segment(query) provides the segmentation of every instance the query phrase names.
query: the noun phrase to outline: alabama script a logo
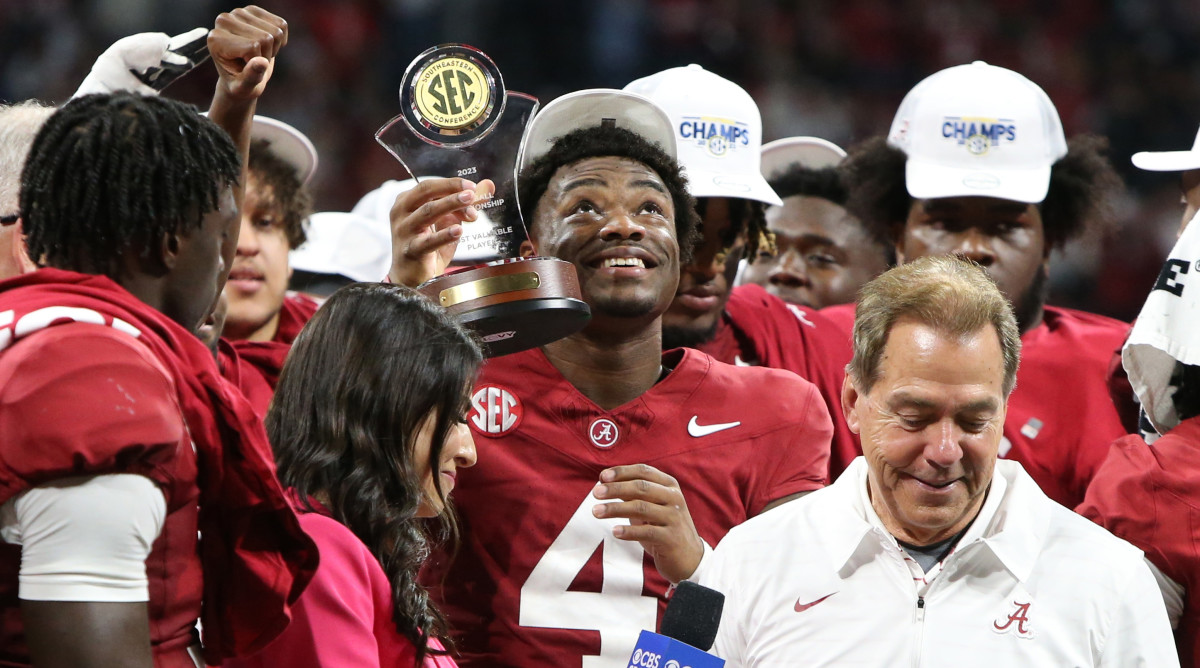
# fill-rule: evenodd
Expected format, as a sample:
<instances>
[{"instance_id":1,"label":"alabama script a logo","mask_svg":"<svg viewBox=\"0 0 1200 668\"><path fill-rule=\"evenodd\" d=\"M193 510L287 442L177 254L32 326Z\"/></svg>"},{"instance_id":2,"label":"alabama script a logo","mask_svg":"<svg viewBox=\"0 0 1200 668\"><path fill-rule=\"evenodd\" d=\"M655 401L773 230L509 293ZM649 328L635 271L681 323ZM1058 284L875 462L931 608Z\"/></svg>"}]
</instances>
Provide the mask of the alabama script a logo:
<instances>
[{"instance_id":1,"label":"alabama script a logo","mask_svg":"<svg viewBox=\"0 0 1200 668\"><path fill-rule=\"evenodd\" d=\"M1011 603L1016 609L1002 616L993 622L993 631L1002 634L1014 634L1023 638L1033 638L1033 632L1028 615L1031 602L1023 603L1015 600Z\"/></svg>"}]
</instances>

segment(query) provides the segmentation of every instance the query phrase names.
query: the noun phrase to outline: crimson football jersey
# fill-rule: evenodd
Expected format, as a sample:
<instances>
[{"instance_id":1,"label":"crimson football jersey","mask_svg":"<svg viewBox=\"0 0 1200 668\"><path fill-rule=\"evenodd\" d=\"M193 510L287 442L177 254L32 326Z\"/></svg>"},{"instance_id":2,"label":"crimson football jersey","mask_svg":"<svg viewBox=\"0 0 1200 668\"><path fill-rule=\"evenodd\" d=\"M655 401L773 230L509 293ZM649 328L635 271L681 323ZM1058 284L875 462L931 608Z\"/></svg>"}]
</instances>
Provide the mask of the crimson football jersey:
<instances>
[{"instance_id":1,"label":"crimson football jersey","mask_svg":"<svg viewBox=\"0 0 1200 668\"><path fill-rule=\"evenodd\" d=\"M274 393L274 387L263 375L259 367L252 364L242 357L231 341L221 338L218 340L217 361L222 376L240 390L260 419L264 420Z\"/></svg>"},{"instance_id":2,"label":"crimson football jersey","mask_svg":"<svg viewBox=\"0 0 1200 668\"><path fill-rule=\"evenodd\" d=\"M614 539L611 528L628 520L594 518L592 492L603 469L642 462L677 478L699 534L714 547L727 531L781 497L820 488L826 476L832 424L816 387L791 373L765 368L740 368L723 364L697 351L684 349L663 354L664 365L674 370L640 397L609 412L598 407L571 385L538 349L489 360L476 387L468 420L476 437L478 465L460 470L453 499L462 521L463 546L447 571L441 555L432 560L423 577L450 623L466 666L549 666L576 668L625 665L641 629L655 630L669 587L638 543Z\"/></svg>"},{"instance_id":3,"label":"crimson football jersey","mask_svg":"<svg viewBox=\"0 0 1200 668\"><path fill-rule=\"evenodd\" d=\"M0 283L0 504L35 486L68 477L120 473L142 474L156 483L165 496L167 514L147 560L149 635L158 668L192 668L195 664L185 650L196 642L195 620L203 616L205 657L209 664L262 648L287 624L289 607L316 570L317 550L301 529L276 479L273 458L259 419L235 388L219 378L213 356L196 336L106 278L46 268ZM17 592L21 549L5 544L0 551L0 665L29 665Z\"/></svg>"},{"instance_id":4,"label":"crimson football jersey","mask_svg":"<svg viewBox=\"0 0 1200 668\"><path fill-rule=\"evenodd\" d=\"M1108 366L1113 350L1121 345L1129 331L1129 324L1102 316L1058 307L1046 307L1041 325L1022 335L1022 352L1016 387L1010 399L1000 455L1019 461L1047 495L1070 509L1082 502L1089 484L1108 453L1110 444L1127 433L1108 390Z\"/></svg>"},{"instance_id":5,"label":"crimson football jersey","mask_svg":"<svg viewBox=\"0 0 1200 668\"><path fill-rule=\"evenodd\" d=\"M0 472L7 500L10 479L37 483L83 473L116 471L143 474L158 484L167 502L165 521L146 562L150 606L154 610L150 636L157 666L180 666L181 651L195 642L194 625L201 612L202 574L196 543L198 512L197 466L173 387L161 365L128 334L95 324L69 324L48 328L15 345L0 358ZM4 623L0 623L0 665L31 665L17 598L21 547L5 544L0 555L0 597Z\"/></svg>"},{"instance_id":6,"label":"crimson football jersey","mask_svg":"<svg viewBox=\"0 0 1200 668\"><path fill-rule=\"evenodd\" d=\"M834 326L843 331L849 336L852 332L854 323L856 308L856 302L847 303L834 305L819 309L818 313L827 321L833 324Z\"/></svg>"},{"instance_id":7,"label":"crimson football jersey","mask_svg":"<svg viewBox=\"0 0 1200 668\"><path fill-rule=\"evenodd\" d=\"M1093 479L1084 501L1077 511L1145 552L1146 557L1166 575L1184 588L1184 609L1175 633L1182 666L1200 667L1200 555L1200 418L1192 418L1183 422L1149 446L1137 435L1127 435L1113 444L1107 458Z\"/></svg>"},{"instance_id":8,"label":"crimson football jersey","mask_svg":"<svg viewBox=\"0 0 1200 668\"><path fill-rule=\"evenodd\" d=\"M1105 458L1111 443L1126 433L1109 393L1108 368L1113 350L1121 345L1129 331L1129 324L1099 315L1059 307L1045 306L1042 323L1022 335L1021 358L1014 391L1010 397L999 456L1019 462L1050 498L1069 508L1074 508L1083 500L1088 484ZM854 322L843 317L847 304L820 310L836 313L835 322Z\"/></svg>"},{"instance_id":9,"label":"crimson football jersey","mask_svg":"<svg viewBox=\"0 0 1200 668\"><path fill-rule=\"evenodd\" d=\"M859 439L846 425L841 406L841 393L846 363L851 355L851 341L845 330L813 310L784 302L758 285L748 283L733 290L713 339L697 348L721 362L746 366L764 366L792 371L815 385L821 394L831 415L834 429L831 445L829 481L836 479L855 457L861 454Z\"/></svg>"}]
</instances>

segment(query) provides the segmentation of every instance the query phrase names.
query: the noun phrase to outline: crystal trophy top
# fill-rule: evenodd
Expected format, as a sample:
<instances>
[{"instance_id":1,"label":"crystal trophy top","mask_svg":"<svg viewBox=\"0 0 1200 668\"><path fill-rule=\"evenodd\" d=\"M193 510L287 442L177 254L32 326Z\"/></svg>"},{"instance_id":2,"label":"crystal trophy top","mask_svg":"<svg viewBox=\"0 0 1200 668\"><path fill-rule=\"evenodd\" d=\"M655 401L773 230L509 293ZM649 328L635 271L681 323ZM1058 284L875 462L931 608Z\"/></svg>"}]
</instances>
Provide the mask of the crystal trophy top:
<instances>
[{"instance_id":1,"label":"crystal trophy top","mask_svg":"<svg viewBox=\"0 0 1200 668\"><path fill-rule=\"evenodd\" d=\"M491 178L497 189L491 200L475 205L480 214L476 222L466 223L452 264L466 265L516 257L527 233L515 210L515 177L516 159L522 136L539 105L535 97L505 89L503 78L493 61L476 48L460 44L443 44L424 51L407 68L400 89L401 112L376 133L376 140L388 150L418 182L424 177L464 177L476 182Z\"/></svg>"}]
</instances>

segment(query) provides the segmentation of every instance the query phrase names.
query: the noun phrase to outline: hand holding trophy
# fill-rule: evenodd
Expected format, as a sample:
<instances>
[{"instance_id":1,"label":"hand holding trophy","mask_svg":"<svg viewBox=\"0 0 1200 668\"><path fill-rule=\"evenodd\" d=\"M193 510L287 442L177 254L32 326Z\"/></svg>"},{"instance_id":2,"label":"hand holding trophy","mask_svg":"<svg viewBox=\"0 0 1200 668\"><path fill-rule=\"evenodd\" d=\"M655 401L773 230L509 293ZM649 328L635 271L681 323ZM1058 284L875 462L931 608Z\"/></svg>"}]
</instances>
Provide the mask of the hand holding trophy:
<instances>
[{"instance_id":1,"label":"hand holding trophy","mask_svg":"<svg viewBox=\"0 0 1200 668\"><path fill-rule=\"evenodd\" d=\"M519 258L519 248L528 235L516 205L516 161L523 133L538 107L536 98L505 89L498 67L480 50L461 44L444 44L425 51L408 66L400 88L401 113L377 132L376 138L419 182L409 197L401 196L391 214L402 230L409 219L416 223L401 234L403 246L394 251L417 261L412 270L427 276L439 272L447 263L470 268L431 278L417 288L477 333L491 357L508 354L543 345L576 332L586 324L591 312L581 298L574 266L557 258ZM406 208L408 202L422 204Z\"/></svg>"}]
</instances>

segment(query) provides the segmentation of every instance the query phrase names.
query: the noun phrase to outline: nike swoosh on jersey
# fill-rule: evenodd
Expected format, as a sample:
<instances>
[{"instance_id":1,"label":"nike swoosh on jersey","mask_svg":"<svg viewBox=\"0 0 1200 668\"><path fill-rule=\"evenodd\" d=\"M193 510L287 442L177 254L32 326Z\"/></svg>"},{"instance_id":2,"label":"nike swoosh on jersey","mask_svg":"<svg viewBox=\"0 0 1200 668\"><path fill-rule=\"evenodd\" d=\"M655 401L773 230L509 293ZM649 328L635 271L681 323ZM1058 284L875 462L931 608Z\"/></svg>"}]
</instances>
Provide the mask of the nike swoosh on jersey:
<instances>
[{"instance_id":1,"label":"nike swoosh on jersey","mask_svg":"<svg viewBox=\"0 0 1200 668\"><path fill-rule=\"evenodd\" d=\"M709 425L700 425L697 420L699 416L693 416L688 424L687 429L690 436L698 438L729 429L740 426L741 422L722 423Z\"/></svg>"},{"instance_id":2,"label":"nike swoosh on jersey","mask_svg":"<svg viewBox=\"0 0 1200 668\"><path fill-rule=\"evenodd\" d=\"M802 612L820 603L833 595L829 594L814 601L803 604L798 600L797 601L794 608L797 613Z\"/></svg>"}]
</instances>

